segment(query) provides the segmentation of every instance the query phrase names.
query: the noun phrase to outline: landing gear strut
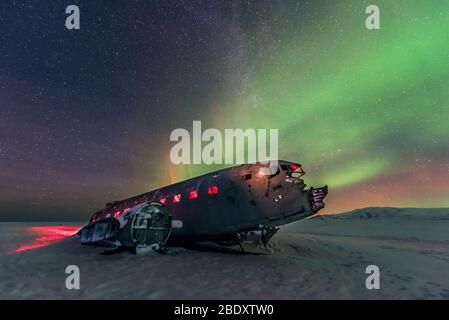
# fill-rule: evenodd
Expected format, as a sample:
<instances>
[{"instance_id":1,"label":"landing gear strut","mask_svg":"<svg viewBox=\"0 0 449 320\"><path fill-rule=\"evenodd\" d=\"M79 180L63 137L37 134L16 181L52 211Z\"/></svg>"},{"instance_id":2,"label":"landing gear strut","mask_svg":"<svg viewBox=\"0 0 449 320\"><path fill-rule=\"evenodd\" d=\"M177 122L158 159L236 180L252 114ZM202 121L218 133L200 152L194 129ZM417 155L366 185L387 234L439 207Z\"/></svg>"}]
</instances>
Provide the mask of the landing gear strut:
<instances>
[{"instance_id":1,"label":"landing gear strut","mask_svg":"<svg viewBox=\"0 0 449 320\"><path fill-rule=\"evenodd\" d=\"M279 227L264 227L262 230L262 232L261 241L265 248L267 248L267 245L270 240L279 229Z\"/></svg>"},{"instance_id":2,"label":"landing gear strut","mask_svg":"<svg viewBox=\"0 0 449 320\"><path fill-rule=\"evenodd\" d=\"M247 241L247 240L263 244L264 247L267 248L267 245L270 240L279 229L279 227L269 227L265 225L260 225L258 230L251 231L238 233L236 236L236 241L239 246L244 253L245 251L242 245L242 241Z\"/></svg>"}]
</instances>

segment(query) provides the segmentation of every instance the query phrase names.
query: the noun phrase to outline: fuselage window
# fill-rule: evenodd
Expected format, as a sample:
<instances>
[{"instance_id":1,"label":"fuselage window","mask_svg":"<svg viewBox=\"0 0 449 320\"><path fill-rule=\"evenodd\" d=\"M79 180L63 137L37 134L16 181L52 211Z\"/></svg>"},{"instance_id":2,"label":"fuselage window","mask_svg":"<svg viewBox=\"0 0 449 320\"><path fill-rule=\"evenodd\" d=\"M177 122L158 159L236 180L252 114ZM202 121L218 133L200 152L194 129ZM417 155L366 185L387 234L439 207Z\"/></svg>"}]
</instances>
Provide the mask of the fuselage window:
<instances>
[{"instance_id":1,"label":"fuselage window","mask_svg":"<svg viewBox=\"0 0 449 320\"><path fill-rule=\"evenodd\" d=\"M208 189L208 193L209 195L213 195L218 194L219 190L218 191L218 186L214 185L213 186L209 186Z\"/></svg>"},{"instance_id":2,"label":"fuselage window","mask_svg":"<svg viewBox=\"0 0 449 320\"><path fill-rule=\"evenodd\" d=\"M191 190L189 193L189 199L192 199L190 200L198 198L198 190L194 189L196 190Z\"/></svg>"},{"instance_id":3,"label":"fuselage window","mask_svg":"<svg viewBox=\"0 0 449 320\"><path fill-rule=\"evenodd\" d=\"M177 194L175 195L174 195L173 199L173 203L179 203L181 200L181 194Z\"/></svg>"}]
</instances>

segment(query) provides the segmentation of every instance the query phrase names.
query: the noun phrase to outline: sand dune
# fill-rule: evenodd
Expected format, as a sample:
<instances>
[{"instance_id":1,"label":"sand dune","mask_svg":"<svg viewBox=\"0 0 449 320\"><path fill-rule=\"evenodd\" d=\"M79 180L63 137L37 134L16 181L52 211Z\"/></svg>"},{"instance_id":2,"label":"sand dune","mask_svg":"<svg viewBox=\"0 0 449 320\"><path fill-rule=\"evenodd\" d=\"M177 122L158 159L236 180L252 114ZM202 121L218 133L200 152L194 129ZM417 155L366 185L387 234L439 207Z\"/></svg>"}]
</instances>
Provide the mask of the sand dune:
<instances>
[{"instance_id":1,"label":"sand dune","mask_svg":"<svg viewBox=\"0 0 449 320\"><path fill-rule=\"evenodd\" d=\"M36 249L15 253L14 249L28 241L32 241L32 235L22 232L32 224L0 223L0 298L5 299L181 299L417 299L449 299L449 209L419 209L367 208L339 215L329 216L318 216L286 226L275 236L267 249L251 244L245 244L247 252L243 254L238 248L222 248L211 245L199 245L187 248L171 248L166 255L151 253L137 256L126 252L114 255L100 255L101 249L80 245L74 237L66 238ZM65 286L65 267L70 264L78 265L81 273L81 290L67 290ZM365 267L371 264L377 265L381 272L381 289L368 291L365 286Z\"/></svg>"}]
</instances>

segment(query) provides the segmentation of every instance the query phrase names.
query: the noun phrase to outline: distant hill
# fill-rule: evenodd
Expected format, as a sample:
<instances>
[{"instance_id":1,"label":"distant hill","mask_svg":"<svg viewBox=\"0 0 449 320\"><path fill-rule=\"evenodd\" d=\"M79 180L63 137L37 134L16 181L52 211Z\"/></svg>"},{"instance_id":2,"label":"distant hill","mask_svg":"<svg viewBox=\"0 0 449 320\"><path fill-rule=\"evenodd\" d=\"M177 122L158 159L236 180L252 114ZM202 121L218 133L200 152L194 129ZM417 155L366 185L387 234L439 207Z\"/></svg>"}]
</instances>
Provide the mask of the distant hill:
<instances>
[{"instance_id":1,"label":"distant hill","mask_svg":"<svg viewBox=\"0 0 449 320\"><path fill-rule=\"evenodd\" d=\"M392 239L396 239L401 238L407 241L438 241L449 245L449 208L401 208L376 207L357 209L346 213L331 215L318 215L308 219L298 221L290 224L283 227L281 231L286 233L301 234L308 234L326 236L337 236L363 238L370 238L383 239L388 242Z\"/></svg>"},{"instance_id":2,"label":"distant hill","mask_svg":"<svg viewBox=\"0 0 449 320\"><path fill-rule=\"evenodd\" d=\"M428 220L449 220L449 208L405 208L383 207L370 207L366 208L356 209L349 212L329 215L316 215L310 219L396 219L394 218L409 219L418 218L420 219L424 217Z\"/></svg>"}]
</instances>

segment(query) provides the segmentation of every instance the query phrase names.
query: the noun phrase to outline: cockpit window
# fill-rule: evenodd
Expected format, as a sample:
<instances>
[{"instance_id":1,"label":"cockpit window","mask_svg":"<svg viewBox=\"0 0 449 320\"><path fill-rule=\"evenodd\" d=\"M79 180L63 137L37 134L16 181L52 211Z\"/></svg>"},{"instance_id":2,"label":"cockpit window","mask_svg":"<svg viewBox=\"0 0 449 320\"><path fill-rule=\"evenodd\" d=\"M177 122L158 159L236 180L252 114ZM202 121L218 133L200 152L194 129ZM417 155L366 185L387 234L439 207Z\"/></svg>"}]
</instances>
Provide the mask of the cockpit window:
<instances>
[{"instance_id":1,"label":"cockpit window","mask_svg":"<svg viewBox=\"0 0 449 320\"><path fill-rule=\"evenodd\" d=\"M302 177L305 173L305 172L300 164L283 164L285 165L281 165L282 170L287 172L287 175L294 178L298 178Z\"/></svg>"}]
</instances>

